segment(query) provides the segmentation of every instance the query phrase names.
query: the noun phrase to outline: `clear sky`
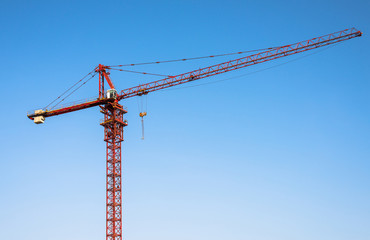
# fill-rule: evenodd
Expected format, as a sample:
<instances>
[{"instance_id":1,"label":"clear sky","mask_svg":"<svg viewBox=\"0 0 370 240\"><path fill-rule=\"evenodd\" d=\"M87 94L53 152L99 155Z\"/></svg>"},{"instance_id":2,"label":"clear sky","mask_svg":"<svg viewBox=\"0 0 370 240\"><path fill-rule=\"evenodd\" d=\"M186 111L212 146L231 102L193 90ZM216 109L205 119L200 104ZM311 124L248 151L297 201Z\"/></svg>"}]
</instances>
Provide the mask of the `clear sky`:
<instances>
[{"instance_id":1,"label":"clear sky","mask_svg":"<svg viewBox=\"0 0 370 240\"><path fill-rule=\"evenodd\" d=\"M288 44L352 27L363 31L363 37L350 40L321 51L317 50L202 80L198 83L207 83L230 78L234 79L200 86L152 93L145 99L133 98L121 102L128 110L123 150L124 170L124 238L128 240L253 240L370 240L370 83L369 64L370 4L369 0L255 1L192 1L32 1L2 0L0 10L0 37L2 74L0 172L0 240L105 240L105 144L103 140L103 128L98 124L103 115L95 108L46 119L45 125L36 125L26 118L26 111L46 105L100 63L109 65L193 57L263 48ZM141 67L134 70L168 74L176 74L212 64L226 59L207 60ZM119 90L157 78L114 72L111 77ZM94 79L74 94L69 101L97 96L98 84ZM141 140L139 110L140 101L147 101L146 140Z\"/></svg>"}]
</instances>

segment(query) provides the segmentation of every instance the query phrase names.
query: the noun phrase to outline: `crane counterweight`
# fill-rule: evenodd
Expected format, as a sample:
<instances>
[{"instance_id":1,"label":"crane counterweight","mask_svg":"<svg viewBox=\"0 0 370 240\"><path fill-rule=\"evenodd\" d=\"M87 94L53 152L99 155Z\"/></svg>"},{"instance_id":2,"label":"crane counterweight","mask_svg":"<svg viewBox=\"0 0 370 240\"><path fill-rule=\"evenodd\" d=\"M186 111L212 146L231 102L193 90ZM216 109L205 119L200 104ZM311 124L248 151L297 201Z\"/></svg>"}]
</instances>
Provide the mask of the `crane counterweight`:
<instances>
[{"instance_id":1,"label":"crane counterweight","mask_svg":"<svg viewBox=\"0 0 370 240\"><path fill-rule=\"evenodd\" d=\"M45 117L41 115L38 114L42 114L46 111L44 111L41 109L39 110L35 110L34 114L39 116L34 117L34 123L39 124L40 124L44 123L45 119Z\"/></svg>"}]
</instances>

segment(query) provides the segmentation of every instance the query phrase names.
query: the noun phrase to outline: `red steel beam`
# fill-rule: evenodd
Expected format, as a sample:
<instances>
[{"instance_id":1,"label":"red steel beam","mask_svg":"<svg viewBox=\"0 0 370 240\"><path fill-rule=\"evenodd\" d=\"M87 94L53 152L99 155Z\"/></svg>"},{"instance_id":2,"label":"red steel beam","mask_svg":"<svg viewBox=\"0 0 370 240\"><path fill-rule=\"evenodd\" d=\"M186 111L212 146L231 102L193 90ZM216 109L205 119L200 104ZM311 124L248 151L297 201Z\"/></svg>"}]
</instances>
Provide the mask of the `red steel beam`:
<instances>
[{"instance_id":1,"label":"red steel beam","mask_svg":"<svg viewBox=\"0 0 370 240\"><path fill-rule=\"evenodd\" d=\"M29 114L26 116L32 120L35 118L33 117L40 116L49 117L58 115L62 114L76 111L92 107L105 104L109 102L111 102L115 100L113 99L98 99L96 100L87 102L79 104L73 105L66 107L54 110L49 110L51 111L46 110L42 113L38 114L31 113L33 114Z\"/></svg>"},{"instance_id":2,"label":"red steel beam","mask_svg":"<svg viewBox=\"0 0 370 240\"><path fill-rule=\"evenodd\" d=\"M297 43L275 48L271 50L262 52L215 65L171 77L169 77L156 81L129 88L121 91L117 99L120 100L140 95L189 82L211 76L246 67L260 63L270 61L279 58L314 49L361 36L363 34L354 28L341 31Z\"/></svg>"},{"instance_id":3,"label":"red steel beam","mask_svg":"<svg viewBox=\"0 0 370 240\"><path fill-rule=\"evenodd\" d=\"M104 76L104 77L108 83L111 89L115 89L114 85L109 76L109 72L108 72L105 70L110 68L109 67L101 64L99 64L99 65L95 70L97 73L98 71L100 76Z\"/></svg>"}]
</instances>

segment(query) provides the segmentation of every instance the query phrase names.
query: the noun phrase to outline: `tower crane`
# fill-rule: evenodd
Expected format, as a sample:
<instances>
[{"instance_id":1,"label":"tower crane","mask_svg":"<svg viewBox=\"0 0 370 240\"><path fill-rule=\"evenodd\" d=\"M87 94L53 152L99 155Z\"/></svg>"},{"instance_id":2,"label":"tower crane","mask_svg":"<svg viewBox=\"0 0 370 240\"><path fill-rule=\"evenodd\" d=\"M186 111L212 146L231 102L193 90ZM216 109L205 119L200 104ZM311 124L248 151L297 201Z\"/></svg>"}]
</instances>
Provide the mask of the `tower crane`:
<instances>
[{"instance_id":1,"label":"tower crane","mask_svg":"<svg viewBox=\"0 0 370 240\"><path fill-rule=\"evenodd\" d=\"M362 32L354 28L350 28L337 32L314 38L296 43L267 49L260 51L254 54L221 63L185 73L173 76L168 76L162 79L125 89L118 93L110 77L110 71L115 67L99 64L92 73L99 75L99 96L98 98L80 103L52 109L40 109L27 114L27 117L32 120L37 124L44 123L46 118L98 106L99 106L105 118L101 124L104 128L104 140L106 143L106 240L122 240L122 184L121 179L122 175L121 168L121 144L123 140L123 128L127 126L127 121L124 120L124 115L128 111L118 102L128 98L145 95L152 92L171 87L195 81L215 75L239 69L280 58L307 51L362 36ZM106 91L104 86L105 82L110 86Z\"/></svg>"}]
</instances>

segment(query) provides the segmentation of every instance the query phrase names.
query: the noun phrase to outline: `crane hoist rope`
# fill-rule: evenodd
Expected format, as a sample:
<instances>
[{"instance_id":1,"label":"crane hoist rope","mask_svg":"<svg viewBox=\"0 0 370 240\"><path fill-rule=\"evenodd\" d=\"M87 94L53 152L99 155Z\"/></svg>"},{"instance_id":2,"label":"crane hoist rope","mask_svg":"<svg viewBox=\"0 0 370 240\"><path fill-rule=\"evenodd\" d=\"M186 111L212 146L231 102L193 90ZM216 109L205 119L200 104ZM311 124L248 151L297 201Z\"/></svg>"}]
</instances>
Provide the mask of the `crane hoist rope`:
<instances>
[{"instance_id":1,"label":"crane hoist rope","mask_svg":"<svg viewBox=\"0 0 370 240\"><path fill-rule=\"evenodd\" d=\"M144 140L144 116L148 115L147 114L147 112L140 112L139 115L141 117L142 131L142 138L140 139Z\"/></svg>"},{"instance_id":2,"label":"crane hoist rope","mask_svg":"<svg viewBox=\"0 0 370 240\"><path fill-rule=\"evenodd\" d=\"M144 140L144 117L147 116L147 94L145 94L145 91L143 91L144 93L137 99L139 115L141 117L142 135L141 139Z\"/></svg>"}]
</instances>

